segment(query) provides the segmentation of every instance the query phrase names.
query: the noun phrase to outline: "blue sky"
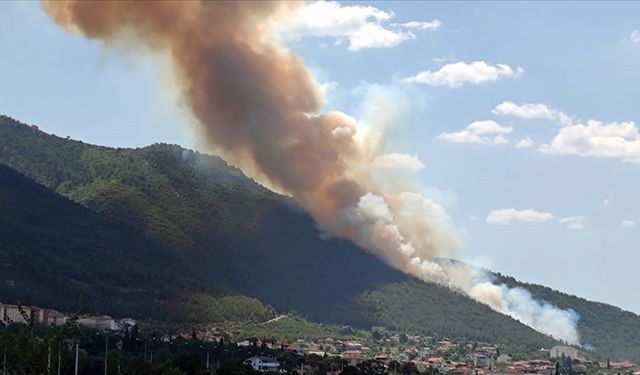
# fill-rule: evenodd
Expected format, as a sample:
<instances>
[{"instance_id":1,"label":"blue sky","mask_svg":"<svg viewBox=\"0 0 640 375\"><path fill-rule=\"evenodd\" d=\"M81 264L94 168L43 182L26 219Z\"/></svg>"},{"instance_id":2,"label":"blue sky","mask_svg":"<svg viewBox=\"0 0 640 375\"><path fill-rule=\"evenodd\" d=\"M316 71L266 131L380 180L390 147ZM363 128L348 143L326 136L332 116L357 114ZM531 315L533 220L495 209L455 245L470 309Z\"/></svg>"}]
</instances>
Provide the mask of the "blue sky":
<instances>
[{"instance_id":1,"label":"blue sky","mask_svg":"<svg viewBox=\"0 0 640 375\"><path fill-rule=\"evenodd\" d=\"M419 174L426 193L445 207L465 241L460 257L486 264L489 258L491 268L526 281L539 283L586 298L606 302L640 313L640 271L640 203L636 190L640 183L640 137L637 132L640 119L640 32L640 3L466 2L461 3L377 2L339 4L313 9L327 21L319 25L301 21L285 33L291 49L302 56L327 90L327 109L340 109L358 118L364 116L368 97L382 93L401 109L401 116L391 135L387 151L417 155L426 166ZM171 83L162 56L131 57L57 28L41 11L36 3L0 3L0 111L46 131L102 145L136 147L158 142L177 143L190 148L198 146L188 118Z\"/></svg>"}]
</instances>

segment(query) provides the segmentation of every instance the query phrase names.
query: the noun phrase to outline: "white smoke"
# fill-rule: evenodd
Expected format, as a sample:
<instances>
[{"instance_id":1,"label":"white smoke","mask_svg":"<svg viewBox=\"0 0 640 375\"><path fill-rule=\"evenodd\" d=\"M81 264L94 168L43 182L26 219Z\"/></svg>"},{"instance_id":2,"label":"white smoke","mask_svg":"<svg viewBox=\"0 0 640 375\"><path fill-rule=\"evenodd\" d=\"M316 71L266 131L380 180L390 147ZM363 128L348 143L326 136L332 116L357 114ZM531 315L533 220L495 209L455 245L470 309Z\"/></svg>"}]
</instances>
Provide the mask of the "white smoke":
<instances>
[{"instance_id":1,"label":"white smoke","mask_svg":"<svg viewBox=\"0 0 640 375\"><path fill-rule=\"evenodd\" d=\"M536 330L572 345L579 345L580 341L577 329L578 316L572 309L564 310L542 301L536 301L528 290L520 287L511 288L504 284L494 283L487 271L458 262L444 261L438 262L433 260L438 256L443 256L442 247L449 239L440 237L442 233L449 233L441 228L448 220L445 212L441 207L425 197L415 193L403 192L398 194L383 196L368 193L362 196L357 204L343 211L342 220L348 221L351 227L360 228L356 241L360 246L369 249L392 265L424 281L436 283L460 292L500 313L507 315ZM439 244L437 254L423 250L435 248L425 241ZM414 239L414 233L422 233ZM456 243L449 243L453 249Z\"/></svg>"}]
</instances>

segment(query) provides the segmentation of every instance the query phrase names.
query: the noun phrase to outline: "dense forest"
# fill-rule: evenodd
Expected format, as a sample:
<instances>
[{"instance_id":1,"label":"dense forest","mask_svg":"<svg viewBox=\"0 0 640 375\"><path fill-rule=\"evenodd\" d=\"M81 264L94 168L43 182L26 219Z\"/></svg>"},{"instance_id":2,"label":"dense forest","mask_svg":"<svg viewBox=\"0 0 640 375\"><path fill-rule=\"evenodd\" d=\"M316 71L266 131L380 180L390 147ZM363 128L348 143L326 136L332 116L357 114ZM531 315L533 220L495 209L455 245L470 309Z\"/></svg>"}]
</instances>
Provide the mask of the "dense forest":
<instances>
[{"instance_id":1,"label":"dense forest","mask_svg":"<svg viewBox=\"0 0 640 375\"><path fill-rule=\"evenodd\" d=\"M29 285L18 294L18 288L0 288L0 299L21 299L25 302L69 309L81 296L96 308L107 313L197 321L262 319L279 312L295 311L309 320L364 327L379 325L402 330L489 341L500 340L515 346L538 347L553 345L554 341L505 316L447 289L414 280L347 242L321 235L312 219L291 200L266 189L217 157L198 153L173 145L159 144L139 149L118 149L96 146L50 135L5 116L0 116L0 163L5 164L0 191L3 226L8 225L0 234L0 256L12 259L4 263L3 283ZM608 305L590 302L532 285L527 285L537 296L562 307L572 307L581 314L580 333L585 341L606 355L640 357L640 317ZM20 206L28 207L25 216L15 213ZM58 210L68 210L67 216L57 214Z\"/></svg>"}]
</instances>

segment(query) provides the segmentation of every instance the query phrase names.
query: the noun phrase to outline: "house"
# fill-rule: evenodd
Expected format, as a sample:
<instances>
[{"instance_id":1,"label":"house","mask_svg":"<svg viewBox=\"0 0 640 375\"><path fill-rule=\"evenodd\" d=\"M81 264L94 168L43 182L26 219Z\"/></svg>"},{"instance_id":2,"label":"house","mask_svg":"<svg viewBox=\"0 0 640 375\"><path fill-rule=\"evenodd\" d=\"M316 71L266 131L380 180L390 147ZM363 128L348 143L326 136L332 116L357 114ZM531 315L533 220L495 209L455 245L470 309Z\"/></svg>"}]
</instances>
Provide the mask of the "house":
<instances>
[{"instance_id":1,"label":"house","mask_svg":"<svg viewBox=\"0 0 640 375\"><path fill-rule=\"evenodd\" d=\"M627 360L619 362L611 362L610 364L613 369L622 370L627 370L632 369L638 366L638 365Z\"/></svg>"},{"instance_id":2,"label":"house","mask_svg":"<svg viewBox=\"0 0 640 375\"><path fill-rule=\"evenodd\" d=\"M497 357L496 361L498 364L502 364L511 363L513 359L510 355L505 354L501 354L501 355Z\"/></svg>"},{"instance_id":3,"label":"house","mask_svg":"<svg viewBox=\"0 0 640 375\"><path fill-rule=\"evenodd\" d=\"M106 315L100 316L84 315L78 319L78 324L84 326L98 330L117 330L118 326L117 322L111 317Z\"/></svg>"},{"instance_id":4,"label":"house","mask_svg":"<svg viewBox=\"0 0 640 375\"><path fill-rule=\"evenodd\" d=\"M456 345L451 342L447 340L442 340L444 341L439 341L438 344L437 351L442 353L447 352L453 348Z\"/></svg>"},{"instance_id":5,"label":"house","mask_svg":"<svg viewBox=\"0 0 640 375\"><path fill-rule=\"evenodd\" d=\"M362 361L363 357L361 352L357 350L349 350L341 353L341 357L347 361L352 365L355 365Z\"/></svg>"},{"instance_id":6,"label":"house","mask_svg":"<svg viewBox=\"0 0 640 375\"><path fill-rule=\"evenodd\" d=\"M491 366L491 358L492 357L483 355L475 354L473 360L474 358L474 367L479 368L490 368Z\"/></svg>"},{"instance_id":7,"label":"house","mask_svg":"<svg viewBox=\"0 0 640 375\"><path fill-rule=\"evenodd\" d=\"M426 347L424 347L419 349L418 356L421 358L426 358L430 356L431 352L430 348Z\"/></svg>"},{"instance_id":8,"label":"house","mask_svg":"<svg viewBox=\"0 0 640 375\"><path fill-rule=\"evenodd\" d=\"M448 372L448 374L457 375L469 375L473 373L474 371L472 368L467 365L460 365L455 367L455 368Z\"/></svg>"},{"instance_id":9,"label":"house","mask_svg":"<svg viewBox=\"0 0 640 375\"><path fill-rule=\"evenodd\" d=\"M577 349L569 346L564 346L558 345L560 346L554 346L550 351L550 358L558 358L563 356L567 357L576 358L578 357L578 353Z\"/></svg>"},{"instance_id":10,"label":"house","mask_svg":"<svg viewBox=\"0 0 640 375\"><path fill-rule=\"evenodd\" d=\"M442 365L444 362L444 358L441 356L437 357L432 357L427 360L428 364L432 366Z\"/></svg>"},{"instance_id":11,"label":"house","mask_svg":"<svg viewBox=\"0 0 640 375\"><path fill-rule=\"evenodd\" d=\"M255 371L262 372L277 372L279 369L280 363L272 358L261 356L254 356L246 359L243 363L252 367Z\"/></svg>"},{"instance_id":12,"label":"house","mask_svg":"<svg viewBox=\"0 0 640 375\"><path fill-rule=\"evenodd\" d=\"M392 356L389 354L380 354L376 356L375 355L374 359L383 363L386 365L388 365L390 361L394 360L393 356Z\"/></svg>"},{"instance_id":13,"label":"house","mask_svg":"<svg viewBox=\"0 0 640 375\"><path fill-rule=\"evenodd\" d=\"M307 353L309 355L315 355L320 357L324 357L326 354L326 352L321 350L314 349L312 350L308 350Z\"/></svg>"},{"instance_id":14,"label":"house","mask_svg":"<svg viewBox=\"0 0 640 375\"><path fill-rule=\"evenodd\" d=\"M363 348L361 343L356 341L347 341L349 342L345 342L343 346L343 350L348 351L352 351L356 350L358 351L362 351Z\"/></svg>"}]
</instances>

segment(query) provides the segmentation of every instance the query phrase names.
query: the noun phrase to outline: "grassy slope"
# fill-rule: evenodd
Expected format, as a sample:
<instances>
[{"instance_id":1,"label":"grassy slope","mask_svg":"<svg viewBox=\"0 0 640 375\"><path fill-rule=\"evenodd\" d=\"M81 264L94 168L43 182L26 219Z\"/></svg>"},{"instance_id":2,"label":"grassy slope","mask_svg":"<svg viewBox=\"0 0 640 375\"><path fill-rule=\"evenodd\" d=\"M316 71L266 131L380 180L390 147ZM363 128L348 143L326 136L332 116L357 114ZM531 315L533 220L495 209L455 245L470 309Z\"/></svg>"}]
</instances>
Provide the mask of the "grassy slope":
<instances>
[{"instance_id":1,"label":"grassy slope","mask_svg":"<svg viewBox=\"0 0 640 375\"><path fill-rule=\"evenodd\" d=\"M436 286L413 281L351 245L339 240L320 240L312 220L287 199L264 189L218 158L194 153L171 145L156 145L137 150L104 148L52 136L4 117L0 117L0 162L10 165L59 193L116 220L129 224L148 236L173 248L190 261L195 273L206 274L208 284L219 290L235 291L255 297L283 311L295 310L316 320L364 326L378 324L410 330L436 332L454 337L464 336L490 341L497 337L510 342L534 347L548 345L550 340L516 322L466 298ZM604 317L580 328L601 336L620 329L620 323ZM625 346L625 339L612 337L598 347L612 353ZM634 314L630 320L640 321ZM557 293L552 298L564 298Z\"/></svg>"}]
</instances>

